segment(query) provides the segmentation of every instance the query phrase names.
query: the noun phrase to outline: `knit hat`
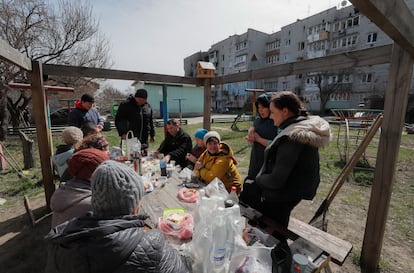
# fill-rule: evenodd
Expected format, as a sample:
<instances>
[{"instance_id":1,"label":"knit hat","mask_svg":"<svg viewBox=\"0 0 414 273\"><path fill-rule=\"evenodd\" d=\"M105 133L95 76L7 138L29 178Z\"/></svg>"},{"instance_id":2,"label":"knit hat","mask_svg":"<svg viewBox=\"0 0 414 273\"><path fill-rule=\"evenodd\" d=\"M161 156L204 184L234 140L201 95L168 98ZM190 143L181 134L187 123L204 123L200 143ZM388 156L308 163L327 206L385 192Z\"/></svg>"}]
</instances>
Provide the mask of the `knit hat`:
<instances>
[{"instance_id":1,"label":"knit hat","mask_svg":"<svg viewBox=\"0 0 414 273\"><path fill-rule=\"evenodd\" d=\"M138 89L135 94L135 97L147 99L148 96L147 91L148 90L142 89Z\"/></svg>"},{"instance_id":2,"label":"knit hat","mask_svg":"<svg viewBox=\"0 0 414 273\"><path fill-rule=\"evenodd\" d=\"M209 130L204 129L200 129L196 131L194 137L195 135L195 139L196 138L203 140L203 139L206 133L207 135L208 131Z\"/></svg>"},{"instance_id":3,"label":"knit hat","mask_svg":"<svg viewBox=\"0 0 414 273\"><path fill-rule=\"evenodd\" d=\"M81 98L81 101L87 102L91 102L93 103L95 102L94 97L89 94L83 94Z\"/></svg>"},{"instance_id":4,"label":"knit hat","mask_svg":"<svg viewBox=\"0 0 414 273\"><path fill-rule=\"evenodd\" d=\"M127 215L131 214L138 204L144 194L144 187L142 179L132 168L124 164L112 160L108 160L100 165L93 174L91 181L92 191L92 197L91 201L93 210L95 216L101 218L105 218L117 216Z\"/></svg>"},{"instance_id":5,"label":"knit hat","mask_svg":"<svg viewBox=\"0 0 414 273\"><path fill-rule=\"evenodd\" d=\"M107 151L104 151L93 148L87 148L89 149L84 149L74 153L68 160L68 172L76 178L82 180L89 181L95 169L103 162L109 159L109 155Z\"/></svg>"},{"instance_id":6,"label":"knit hat","mask_svg":"<svg viewBox=\"0 0 414 273\"><path fill-rule=\"evenodd\" d=\"M204 143L207 144L207 142L208 142L210 138L214 138L218 140L219 144L221 141L221 139L219 133L215 131L210 131L206 134L205 135L203 139Z\"/></svg>"},{"instance_id":7,"label":"knit hat","mask_svg":"<svg viewBox=\"0 0 414 273\"><path fill-rule=\"evenodd\" d=\"M63 142L68 145L73 145L79 142L83 138L83 134L81 130L77 127L73 126L68 126L70 127L65 128L62 133L61 136Z\"/></svg>"}]
</instances>

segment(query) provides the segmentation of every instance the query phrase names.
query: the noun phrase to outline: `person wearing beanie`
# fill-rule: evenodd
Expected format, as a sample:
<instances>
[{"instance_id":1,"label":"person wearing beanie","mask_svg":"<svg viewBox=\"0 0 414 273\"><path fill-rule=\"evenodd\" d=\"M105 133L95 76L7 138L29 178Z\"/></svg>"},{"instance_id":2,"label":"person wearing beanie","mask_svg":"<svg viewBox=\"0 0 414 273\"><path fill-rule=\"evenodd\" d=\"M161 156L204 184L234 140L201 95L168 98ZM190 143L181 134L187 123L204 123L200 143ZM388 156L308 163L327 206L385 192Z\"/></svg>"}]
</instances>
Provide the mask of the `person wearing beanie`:
<instances>
[{"instance_id":1,"label":"person wearing beanie","mask_svg":"<svg viewBox=\"0 0 414 273\"><path fill-rule=\"evenodd\" d=\"M153 144L155 136L155 132L153 118L153 111L150 104L147 101L148 95L147 90L143 89L138 89L135 93L135 95L129 95L126 101L121 103L118 108L117 113L115 117L115 125L117 129L118 133L122 140L126 139L127 132L132 131L135 137L136 137L140 140L143 149L148 147L148 137L150 141Z\"/></svg>"},{"instance_id":2,"label":"person wearing beanie","mask_svg":"<svg viewBox=\"0 0 414 273\"><path fill-rule=\"evenodd\" d=\"M108 152L92 148L84 149L74 153L68 160L68 172L74 177L66 182L62 183L58 189L52 194L50 206L53 212L52 221L52 228L72 218L80 216L88 211L92 210L91 199L91 187L90 180L93 172L101 163L109 159Z\"/></svg>"},{"instance_id":3,"label":"person wearing beanie","mask_svg":"<svg viewBox=\"0 0 414 273\"><path fill-rule=\"evenodd\" d=\"M62 273L75 272L132 272L173 273L186 273L191 271L187 263L177 250L170 245L162 232L158 229L147 230L145 226L145 217L139 214L139 203L144 194L144 187L142 179L133 169L124 164L109 160L101 164L94 172L91 179L92 189L92 212L86 215L62 224L51 230L46 237L48 245L48 257L46 272L58 272Z\"/></svg>"},{"instance_id":4,"label":"person wearing beanie","mask_svg":"<svg viewBox=\"0 0 414 273\"><path fill-rule=\"evenodd\" d=\"M80 128L86 123L90 122L96 125L100 132L103 128L103 120L101 117L97 108L93 107L95 101L93 96L89 94L83 94L80 100L75 100L75 107L69 112L68 117L68 125L73 126Z\"/></svg>"},{"instance_id":5,"label":"person wearing beanie","mask_svg":"<svg viewBox=\"0 0 414 273\"><path fill-rule=\"evenodd\" d=\"M69 126L63 130L62 135L61 133L61 138L64 143L57 146L55 154L52 156L52 160L54 167L61 182L67 181L73 177L67 172L67 159L75 152L74 146L83 139L83 135L82 131L78 128L73 126Z\"/></svg>"},{"instance_id":6,"label":"person wearing beanie","mask_svg":"<svg viewBox=\"0 0 414 273\"><path fill-rule=\"evenodd\" d=\"M257 209L260 204L260 196L257 196L257 185L254 184L255 179L263 164L264 160L264 153L265 149L272 141L277 136L278 128L270 118L270 111L269 107L271 98L270 92L259 95L255 103L258 115L254 121L253 126L248 129L247 135L245 138L252 146L248 173L244 181L242 193L240 195L240 200L249 205Z\"/></svg>"},{"instance_id":7,"label":"person wearing beanie","mask_svg":"<svg viewBox=\"0 0 414 273\"><path fill-rule=\"evenodd\" d=\"M199 129L194 133L196 143L193 148L191 152L192 153L187 153L186 158L188 161L188 168L193 169L195 163L200 156L206 149L206 147L204 143L204 137L208 132L208 130L204 129Z\"/></svg>"},{"instance_id":8,"label":"person wearing beanie","mask_svg":"<svg viewBox=\"0 0 414 273\"><path fill-rule=\"evenodd\" d=\"M186 167L188 163L187 162L186 155L191 152L192 146L192 142L191 138L180 126L180 122L174 119L170 119L166 125L167 133L163 141L155 152L155 154L164 153L164 159L167 163L171 160L175 160L177 164L182 167Z\"/></svg>"},{"instance_id":9,"label":"person wearing beanie","mask_svg":"<svg viewBox=\"0 0 414 273\"><path fill-rule=\"evenodd\" d=\"M232 186L236 186L238 194L242 189L242 180L239 172L237 168L237 162L233 152L229 145L221 141L221 138L218 132L214 131L210 131L204 135L203 139L206 146L206 151L203 152L195 164L194 169L198 170L200 179L208 184L216 177L223 182L228 192L231 191Z\"/></svg>"}]
</instances>

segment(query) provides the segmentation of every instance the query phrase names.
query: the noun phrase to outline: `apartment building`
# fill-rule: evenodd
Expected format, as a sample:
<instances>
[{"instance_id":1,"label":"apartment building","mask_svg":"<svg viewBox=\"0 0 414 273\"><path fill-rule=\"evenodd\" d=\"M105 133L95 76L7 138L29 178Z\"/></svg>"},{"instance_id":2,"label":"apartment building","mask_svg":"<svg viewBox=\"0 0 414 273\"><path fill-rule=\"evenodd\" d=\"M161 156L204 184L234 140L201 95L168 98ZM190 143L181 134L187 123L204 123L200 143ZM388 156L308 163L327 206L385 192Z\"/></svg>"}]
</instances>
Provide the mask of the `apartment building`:
<instances>
[{"instance_id":1,"label":"apartment building","mask_svg":"<svg viewBox=\"0 0 414 273\"><path fill-rule=\"evenodd\" d=\"M201 60L215 63L217 76L226 75L253 69L326 56L351 51L390 44L394 42L373 23L350 4L341 8L334 7L282 27L280 31L269 34L250 29L244 34L232 36L211 46L207 52L194 54L184 60L184 68L186 76L194 75L197 61ZM290 90L295 92L303 98L308 109L314 112L324 111L335 108L357 108L361 107L382 108L388 75L389 64L361 67L338 71L318 72L266 79L261 81L226 84L222 86L215 86L212 90L212 107L218 111L226 107L240 109L251 99L244 89L251 88L262 88L266 91L272 92L284 90ZM408 109L414 108L414 95L411 94ZM414 0L408 0L406 4L413 10ZM414 87L412 83L409 93L414 94Z\"/></svg>"}]
</instances>

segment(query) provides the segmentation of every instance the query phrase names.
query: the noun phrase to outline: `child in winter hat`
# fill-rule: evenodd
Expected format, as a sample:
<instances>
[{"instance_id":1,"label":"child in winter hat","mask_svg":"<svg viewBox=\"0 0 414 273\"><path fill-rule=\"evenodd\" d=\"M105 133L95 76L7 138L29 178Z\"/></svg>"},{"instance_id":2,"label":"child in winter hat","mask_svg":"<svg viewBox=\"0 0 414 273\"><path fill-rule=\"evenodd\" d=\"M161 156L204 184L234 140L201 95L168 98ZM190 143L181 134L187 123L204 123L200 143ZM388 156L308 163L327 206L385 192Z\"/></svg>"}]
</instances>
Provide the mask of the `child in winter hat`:
<instances>
[{"instance_id":1,"label":"child in winter hat","mask_svg":"<svg viewBox=\"0 0 414 273\"><path fill-rule=\"evenodd\" d=\"M138 204L144 194L144 187L142 179L133 169L126 165L112 160L108 160L101 164L95 171L92 176L91 182L92 190L92 202L93 212L96 217L106 219L125 215L136 214L138 213Z\"/></svg>"},{"instance_id":2,"label":"child in winter hat","mask_svg":"<svg viewBox=\"0 0 414 273\"><path fill-rule=\"evenodd\" d=\"M213 138L217 140L219 144L221 141L221 139L219 133L215 131L210 131L206 134L205 135L203 139L205 144L206 144L210 141L209 140Z\"/></svg>"}]
</instances>

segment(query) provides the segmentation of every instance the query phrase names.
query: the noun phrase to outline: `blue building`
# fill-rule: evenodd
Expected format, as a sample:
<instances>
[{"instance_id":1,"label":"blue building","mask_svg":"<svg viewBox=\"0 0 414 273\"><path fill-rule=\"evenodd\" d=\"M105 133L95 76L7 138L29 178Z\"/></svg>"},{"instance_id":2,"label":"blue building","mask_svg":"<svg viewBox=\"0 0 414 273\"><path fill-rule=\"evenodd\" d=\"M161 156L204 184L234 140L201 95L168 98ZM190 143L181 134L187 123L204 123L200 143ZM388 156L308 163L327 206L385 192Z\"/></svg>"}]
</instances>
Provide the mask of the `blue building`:
<instances>
[{"instance_id":1,"label":"blue building","mask_svg":"<svg viewBox=\"0 0 414 273\"><path fill-rule=\"evenodd\" d=\"M168 116L171 118L175 118L180 117L180 111L183 117L202 116L204 111L204 89L202 86L198 86L187 84L176 84L153 82L134 82L133 85L135 90L142 87L148 91L148 101L151 105L153 109L155 118L162 118L163 116L164 103L163 96L163 87L166 86L166 100Z\"/></svg>"}]
</instances>

